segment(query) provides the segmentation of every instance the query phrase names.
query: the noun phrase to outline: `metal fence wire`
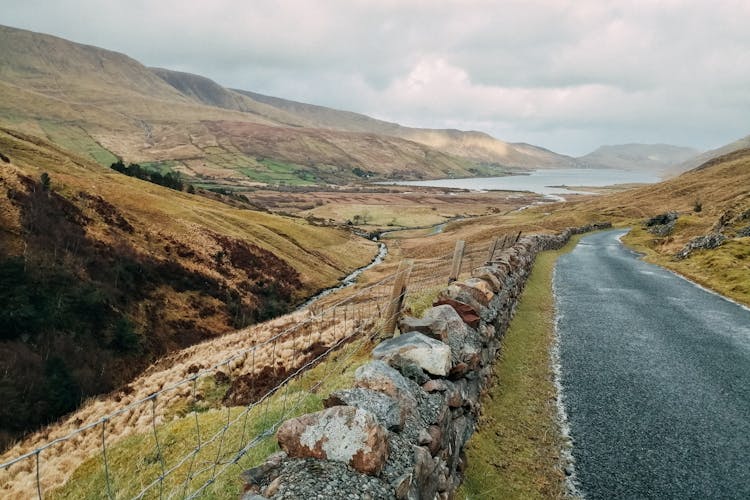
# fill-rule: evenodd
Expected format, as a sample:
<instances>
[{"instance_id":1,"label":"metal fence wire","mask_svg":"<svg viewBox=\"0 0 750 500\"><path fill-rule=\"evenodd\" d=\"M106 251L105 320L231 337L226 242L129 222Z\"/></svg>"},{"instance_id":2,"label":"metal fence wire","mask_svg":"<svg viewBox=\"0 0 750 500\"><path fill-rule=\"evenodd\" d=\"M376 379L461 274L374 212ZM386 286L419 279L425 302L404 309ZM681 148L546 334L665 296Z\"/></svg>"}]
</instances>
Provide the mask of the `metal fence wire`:
<instances>
[{"instance_id":1,"label":"metal fence wire","mask_svg":"<svg viewBox=\"0 0 750 500\"><path fill-rule=\"evenodd\" d=\"M204 362L197 362L206 346L195 346L186 354L167 359L130 385L113 408L100 400L86 405L60 426L38 433L25 452L18 444L0 457L0 498L76 498L87 495L112 499L131 498L185 499L236 495L237 474L259 463L276 448L275 432L286 419L320 408L321 399L334 389L350 386L352 369L366 360L367 349L401 310L392 301L411 303L445 286L452 263L452 255L433 259L420 259L375 283L350 293L340 301L321 307L314 305L292 314L287 321L257 326L228 337L221 352L233 351L232 355L215 360L217 353L206 353ZM487 258L487 248L475 248L464 255L463 271L482 264ZM410 276L403 295L393 297L394 285L405 272ZM160 379L161 370L172 375Z\"/></svg>"}]
</instances>

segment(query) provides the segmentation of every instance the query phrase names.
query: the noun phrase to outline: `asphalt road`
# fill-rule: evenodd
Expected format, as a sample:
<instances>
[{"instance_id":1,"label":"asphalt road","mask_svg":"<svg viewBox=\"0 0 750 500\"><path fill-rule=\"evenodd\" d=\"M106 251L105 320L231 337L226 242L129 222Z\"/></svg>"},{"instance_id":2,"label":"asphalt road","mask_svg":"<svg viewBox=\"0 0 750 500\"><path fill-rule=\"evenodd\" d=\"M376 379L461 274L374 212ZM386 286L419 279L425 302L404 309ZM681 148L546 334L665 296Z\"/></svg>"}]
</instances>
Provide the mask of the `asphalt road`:
<instances>
[{"instance_id":1,"label":"asphalt road","mask_svg":"<svg viewBox=\"0 0 750 500\"><path fill-rule=\"evenodd\" d=\"M626 231L618 230L586 235L572 252L558 259L555 281L559 319L558 324L562 386L573 442L573 454L580 489L586 498L709 498L750 499L750 311L704 290L658 266L645 263L617 240Z\"/></svg>"}]
</instances>

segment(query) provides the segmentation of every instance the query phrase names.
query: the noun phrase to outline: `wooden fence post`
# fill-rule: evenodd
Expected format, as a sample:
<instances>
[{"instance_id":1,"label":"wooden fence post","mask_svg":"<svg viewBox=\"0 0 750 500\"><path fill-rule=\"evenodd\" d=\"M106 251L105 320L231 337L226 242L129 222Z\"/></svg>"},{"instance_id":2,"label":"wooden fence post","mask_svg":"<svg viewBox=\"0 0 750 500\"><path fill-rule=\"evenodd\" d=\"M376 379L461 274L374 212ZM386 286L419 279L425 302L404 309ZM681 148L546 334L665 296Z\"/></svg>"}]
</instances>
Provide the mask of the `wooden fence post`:
<instances>
[{"instance_id":1,"label":"wooden fence post","mask_svg":"<svg viewBox=\"0 0 750 500\"><path fill-rule=\"evenodd\" d=\"M490 244L487 258L487 262L488 266L492 261L493 257L499 245L500 239L500 237L496 236L492 239L492 240Z\"/></svg>"},{"instance_id":2,"label":"wooden fence post","mask_svg":"<svg viewBox=\"0 0 750 500\"><path fill-rule=\"evenodd\" d=\"M449 284L457 280L459 275L465 248L465 240L458 240L455 247L451 271L449 277Z\"/></svg>"},{"instance_id":3,"label":"wooden fence post","mask_svg":"<svg viewBox=\"0 0 750 500\"><path fill-rule=\"evenodd\" d=\"M413 260L409 259L401 260L388 304L383 333L385 337L393 337L405 295L407 284L413 265Z\"/></svg>"}]
</instances>

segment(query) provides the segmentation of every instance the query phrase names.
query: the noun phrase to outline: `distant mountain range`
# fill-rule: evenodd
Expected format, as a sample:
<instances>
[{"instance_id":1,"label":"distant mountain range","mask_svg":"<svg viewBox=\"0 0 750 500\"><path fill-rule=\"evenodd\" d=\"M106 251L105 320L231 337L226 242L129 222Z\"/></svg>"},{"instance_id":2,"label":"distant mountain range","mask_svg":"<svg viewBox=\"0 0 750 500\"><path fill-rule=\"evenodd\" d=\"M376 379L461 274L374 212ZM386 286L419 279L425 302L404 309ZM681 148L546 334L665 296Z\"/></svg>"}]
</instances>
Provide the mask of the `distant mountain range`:
<instances>
[{"instance_id":1,"label":"distant mountain range","mask_svg":"<svg viewBox=\"0 0 750 500\"><path fill-rule=\"evenodd\" d=\"M125 55L47 35L0 26L0 124L40 136L77 153L107 164L116 158L172 169L207 183L250 184L260 182L307 184L317 182L343 182L364 177L403 178L490 175L516 169L575 166L575 159L533 146L507 143L480 132L410 128L351 113L226 88L205 77L158 68L149 68Z\"/></svg>"},{"instance_id":2,"label":"distant mountain range","mask_svg":"<svg viewBox=\"0 0 750 500\"><path fill-rule=\"evenodd\" d=\"M177 171L204 185L251 186L258 183L302 185L324 182L341 183L364 178L409 179L494 175L537 168L595 167L646 170L662 175L680 173L716 156L750 145L750 137L701 155L696 149L660 144L630 144L602 147L578 159L529 144L505 142L482 132L408 127L355 113L273 97L245 90L225 88L207 77L160 68L150 68L123 54L25 30L0 26L0 125L43 137L73 152L107 165L118 158L161 169Z\"/></svg>"}]
</instances>

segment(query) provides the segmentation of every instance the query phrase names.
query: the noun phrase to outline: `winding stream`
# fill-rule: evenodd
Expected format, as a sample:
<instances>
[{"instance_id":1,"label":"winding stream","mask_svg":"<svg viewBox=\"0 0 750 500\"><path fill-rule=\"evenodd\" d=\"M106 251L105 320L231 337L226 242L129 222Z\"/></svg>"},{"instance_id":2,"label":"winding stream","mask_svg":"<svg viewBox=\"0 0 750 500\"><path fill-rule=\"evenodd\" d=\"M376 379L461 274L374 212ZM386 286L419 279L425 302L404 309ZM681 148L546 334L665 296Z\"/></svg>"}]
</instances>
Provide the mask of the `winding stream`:
<instances>
[{"instance_id":1,"label":"winding stream","mask_svg":"<svg viewBox=\"0 0 750 500\"><path fill-rule=\"evenodd\" d=\"M331 294L339 290L346 288L355 284L361 274L379 264L383 262L388 253L388 248L384 243L380 242L378 252L370 263L353 271L352 273L347 276L337 285L333 287L325 289L310 298L295 309L295 312L305 309L318 300Z\"/></svg>"}]
</instances>

